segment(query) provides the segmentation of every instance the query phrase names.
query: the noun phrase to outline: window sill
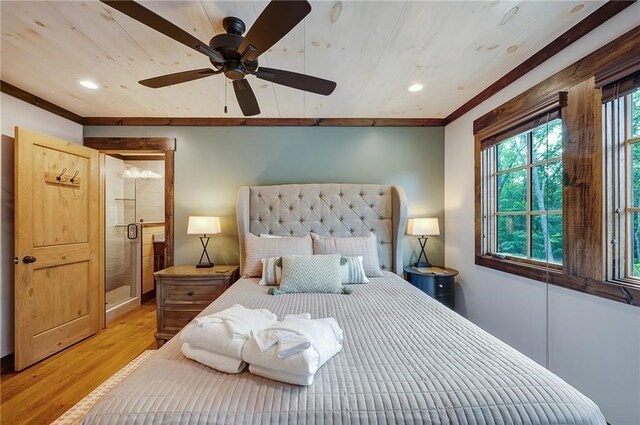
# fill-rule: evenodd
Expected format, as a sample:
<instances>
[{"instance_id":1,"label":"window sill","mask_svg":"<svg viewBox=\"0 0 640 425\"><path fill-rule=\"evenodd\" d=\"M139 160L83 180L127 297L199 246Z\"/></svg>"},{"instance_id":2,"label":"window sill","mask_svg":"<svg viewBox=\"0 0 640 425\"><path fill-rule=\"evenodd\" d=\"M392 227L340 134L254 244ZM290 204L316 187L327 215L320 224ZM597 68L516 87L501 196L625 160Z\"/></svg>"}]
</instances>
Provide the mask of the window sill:
<instances>
[{"instance_id":1,"label":"window sill","mask_svg":"<svg viewBox=\"0 0 640 425\"><path fill-rule=\"evenodd\" d=\"M561 269L553 268L531 264L526 264L520 261L505 259L501 259L490 256L475 255L475 264L481 266L539 281L605 298L624 303L640 307L640 287L626 282L608 282L568 275L564 274Z\"/></svg>"}]
</instances>

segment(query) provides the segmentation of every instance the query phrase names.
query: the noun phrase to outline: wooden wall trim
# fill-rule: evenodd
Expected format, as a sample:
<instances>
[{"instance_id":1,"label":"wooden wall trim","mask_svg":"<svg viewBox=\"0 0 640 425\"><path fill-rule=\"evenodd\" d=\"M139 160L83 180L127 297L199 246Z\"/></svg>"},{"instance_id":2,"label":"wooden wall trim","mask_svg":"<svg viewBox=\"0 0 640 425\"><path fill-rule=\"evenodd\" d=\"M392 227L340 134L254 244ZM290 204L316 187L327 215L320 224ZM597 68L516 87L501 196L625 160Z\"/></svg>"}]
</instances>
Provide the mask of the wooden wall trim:
<instances>
[{"instance_id":1,"label":"wooden wall trim","mask_svg":"<svg viewBox=\"0 0 640 425\"><path fill-rule=\"evenodd\" d=\"M84 125L103 126L281 126L310 127L315 126L358 127L382 126L391 127L437 127L444 126L444 119L436 118L308 118L227 118L169 117L165 118L151 117L88 117L83 120Z\"/></svg>"},{"instance_id":2,"label":"wooden wall trim","mask_svg":"<svg viewBox=\"0 0 640 425\"><path fill-rule=\"evenodd\" d=\"M571 87L593 77L600 70L606 68L616 61L623 61L640 54L640 25L630 31L583 58L529 89L474 121L474 126L481 124L486 128L498 122L505 116L512 116L520 110L533 107L542 102L551 95L560 91L566 91Z\"/></svg>"},{"instance_id":3,"label":"wooden wall trim","mask_svg":"<svg viewBox=\"0 0 640 425\"><path fill-rule=\"evenodd\" d=\"M449 124L462 116L512 83L573 43L622 11L633 4L636 0L626 1L610 0L591 14L513 69L450 114L445 119L445 125Z\"/></svg>"},{"instance_id":4,"label":"wooden wall trim","mask_svg":"<svg viewBox=\"0 0 640 425\"><path fill-rule=\"evenodd\" d=\"M139 151L150 152L163 152L176 150L176 138L148 138L126 137L88 137L84 139L84 145L93 149L108 153L113 151L117 152L126 151L141 152Z\"/></svg>"},{"instance_id":5,"label":"wooden wall trim","mask_svg":"<svg viewBox=\"0 0 640 425\"><path fill-rule=\"evenodd\" d=\"M84 118L72 112L52 103L13 85L4 81L0 80L0 90L1 92L11 96L59 116L82 125Z\"/></svg>"}]
</instances>

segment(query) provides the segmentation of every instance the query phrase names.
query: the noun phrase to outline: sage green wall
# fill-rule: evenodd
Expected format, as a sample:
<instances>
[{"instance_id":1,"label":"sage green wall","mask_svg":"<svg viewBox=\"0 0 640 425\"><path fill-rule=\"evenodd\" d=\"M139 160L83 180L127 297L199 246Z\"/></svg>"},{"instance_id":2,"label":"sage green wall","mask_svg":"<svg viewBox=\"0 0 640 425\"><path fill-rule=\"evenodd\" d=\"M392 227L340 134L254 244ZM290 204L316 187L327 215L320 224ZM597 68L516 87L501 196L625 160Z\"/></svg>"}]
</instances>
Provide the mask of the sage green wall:
<instances>
[{"instance_id":1,"label":"sage green wall","mask_svg":"<svg viewBox=\"0 0 640 425\"><path fill-rule=\"evenodd\" d=\"M239 186L293 183L373 183L402 185L407 194L409 216L438 216L443 230L444 184L444 128L306 127L107 127L89 126L84 128L84 137L175 137L177 141L175 180L175 264L190 264L199 260L200 244L196 237L185 235L188 215L212 215L221 217L223 233L212 238L210 248L214 262L238 263L238 249L235 210L236 193ZM428 239L428 257L434 264L443 264L443 251L444 235ZM405 264L416 259L417 240L407 237L405 241Z\"/></svg>"}]
</instances>

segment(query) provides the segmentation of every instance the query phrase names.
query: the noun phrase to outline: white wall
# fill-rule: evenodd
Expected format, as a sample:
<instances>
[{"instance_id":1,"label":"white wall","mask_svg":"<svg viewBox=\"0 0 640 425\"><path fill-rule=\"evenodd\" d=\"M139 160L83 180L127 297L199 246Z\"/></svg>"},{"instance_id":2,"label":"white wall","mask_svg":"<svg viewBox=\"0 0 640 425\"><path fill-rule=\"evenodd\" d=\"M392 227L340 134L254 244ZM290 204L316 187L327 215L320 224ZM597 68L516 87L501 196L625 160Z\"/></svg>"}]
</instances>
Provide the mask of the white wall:
<instances>
[{"instance_id":1,"label":"white wall","mask_svg":"<svg viewBox=\"0 0 640 425\"><path fill-rule=\"evenodd\" d=\"M474 147L472 121L635 27L639 24L640 3L636 3L612 19L445 128L445 264L459 270L456 305L459 312L477 324L548 368L584 393L597 403L611 424L640 425L640 308L549 285L474 265Z\"/></svg>"},{"instance_id":2,"label":"white wall","mask_svg":"<svg viewBox=\"0 0 640 425\"><path fill-rule=\"evenodd\" d=\"M1 185L0 228L0 357L13 352L13 302L14 268L13 259L14 255L13 242L14 231L13 220L13 198L14 194L13 181L13 147L14 127L19 126L74 142L81 143L83 130L82 126L2 93L0 97L0 109L2 136L0 152L0 181Z\"/></svg>"}]
</instances>

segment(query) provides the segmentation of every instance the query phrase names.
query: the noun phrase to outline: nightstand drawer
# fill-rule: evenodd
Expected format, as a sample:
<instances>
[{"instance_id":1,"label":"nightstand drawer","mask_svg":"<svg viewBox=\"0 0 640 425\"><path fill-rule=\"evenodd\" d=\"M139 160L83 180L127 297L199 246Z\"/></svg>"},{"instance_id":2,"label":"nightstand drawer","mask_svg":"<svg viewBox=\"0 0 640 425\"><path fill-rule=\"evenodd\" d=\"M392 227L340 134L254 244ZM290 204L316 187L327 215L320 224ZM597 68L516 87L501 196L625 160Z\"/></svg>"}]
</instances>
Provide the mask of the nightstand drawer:
<instances>
[{"instance_id":1,"label":"nightstand drawer","mask_svg":"<svg viewBox=\"0 0 640 425\"><path fill-rule=\"evenodd\" d=\"M453 290L453 282L449 281L436 281L434 285L434 293L435 297L444 296L449 296Z\"/></svg>"},{"instance_id":2,"label":"nightstand drawer","mask_svg":"<svg viewBox=\"0 0 640 425\"><path fill-rule=\"evenodd\" d=\"M201 310L195 309L177 309L165 308L160 318L160 328L165 332L171 333L175 334L183 328L201 312Z\"/></svg>"},{"instance_id":3,"label":"nightstand drawer","mask_svg":"<svg viewBox=\"0 0 640 425\"><path fill-rule=\"evenodd\" d=\"M160 301L164 305L201 305L205 306L209 304L225 291L229 287L229 282L223 280L213 281L209 280L205 281L191 281L188 286L181 282L167 280L164 284L164 298Z\"/></svg>"}]
</instances>

